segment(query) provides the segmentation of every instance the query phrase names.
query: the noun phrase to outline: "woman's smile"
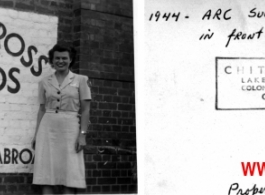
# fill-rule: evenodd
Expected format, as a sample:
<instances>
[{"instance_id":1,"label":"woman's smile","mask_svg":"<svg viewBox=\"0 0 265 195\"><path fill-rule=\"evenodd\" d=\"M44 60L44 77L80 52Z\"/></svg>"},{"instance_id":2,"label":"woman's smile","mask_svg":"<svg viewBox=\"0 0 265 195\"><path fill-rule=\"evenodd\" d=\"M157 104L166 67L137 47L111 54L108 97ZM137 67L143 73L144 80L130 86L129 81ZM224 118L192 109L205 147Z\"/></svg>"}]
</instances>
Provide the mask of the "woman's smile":
<instances>
[{"instance_id":1,"label":"woman's smile","mask_svg":"<svg viewBox=\"0 0 265 195\"><path fill-rule=\"evenodd\" d=\"M61 67L63 67L67 65L66 63L57 63L56 66Z\"/></svg>"}]
</instances>

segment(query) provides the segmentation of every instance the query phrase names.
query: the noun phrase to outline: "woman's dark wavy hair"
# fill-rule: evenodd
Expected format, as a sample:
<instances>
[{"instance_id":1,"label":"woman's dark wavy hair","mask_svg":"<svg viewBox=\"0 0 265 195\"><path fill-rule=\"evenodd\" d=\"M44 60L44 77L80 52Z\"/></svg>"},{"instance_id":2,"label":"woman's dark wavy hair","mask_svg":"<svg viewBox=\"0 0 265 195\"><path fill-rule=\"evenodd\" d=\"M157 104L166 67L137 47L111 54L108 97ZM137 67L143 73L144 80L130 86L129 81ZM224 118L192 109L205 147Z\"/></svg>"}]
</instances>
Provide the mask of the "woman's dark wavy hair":
<instances>
[{"instance_id":1,"label":"woman's dark wavy hair","mask_svg":"<svg viewBox=\"0 0 265 195\"><path fill-rule=\"evenodd\" d=\"M49 58L49 63L52 65L54 54L55 51L62 52L63 52L67 51L69 54L71 61L70 66L69 64L69 68L70 68L74 65L76 56L76 51L73 47L65 46L57 44L50 50L49 50L48 54Z\"/></svg>"}]
</instances>

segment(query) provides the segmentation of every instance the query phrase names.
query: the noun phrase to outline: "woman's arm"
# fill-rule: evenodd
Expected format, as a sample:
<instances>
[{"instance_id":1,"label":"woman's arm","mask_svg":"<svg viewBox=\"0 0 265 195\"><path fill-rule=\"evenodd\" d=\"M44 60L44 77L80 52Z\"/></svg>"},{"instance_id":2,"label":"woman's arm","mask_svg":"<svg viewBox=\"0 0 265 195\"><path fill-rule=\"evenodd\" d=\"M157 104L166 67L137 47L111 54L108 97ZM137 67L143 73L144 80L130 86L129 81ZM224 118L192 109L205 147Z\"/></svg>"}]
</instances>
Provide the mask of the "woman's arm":
<instances>
[{"instance_id":1,"label":"woman's arm","mask_svg":"<svg viewBox=\"0 0 265 195\"><path fill-rule=\"evenodd\" d=\"M90 109L90 100L81 100L81 128L80 132L81 134L81 130L86 131L87 131L89 125Z\"/></svg>"},{"instance_id":2,"label":"woman's arm","mask_svg":"<svg viewBox=\"0 0 265 195\"><path fill-rule=\"evenodd\" d=\"M81 121L80 123L81 127L79 133L79 135L76 142L76 151L77 153L83 149L83 148L86 144L86 135L81 133L81 131L87 131L89 123L90 111L90 100L81 100Z\"/></svg>"},{"instance_id":3,"label":"woman's arm","mask_svg":"<svg viewBox=\"0 0 265 195\"><path fill-rule=\"evenodd\" d=\"M45 114L45 106L44 104L40 104L40 106L38 112L37 118L37 122L35 130L35 132L32 142L32 148L35 149L35 143L38 130L39 126L40 123L42 119L44 114Z\"/></svg>"}]
</instances>

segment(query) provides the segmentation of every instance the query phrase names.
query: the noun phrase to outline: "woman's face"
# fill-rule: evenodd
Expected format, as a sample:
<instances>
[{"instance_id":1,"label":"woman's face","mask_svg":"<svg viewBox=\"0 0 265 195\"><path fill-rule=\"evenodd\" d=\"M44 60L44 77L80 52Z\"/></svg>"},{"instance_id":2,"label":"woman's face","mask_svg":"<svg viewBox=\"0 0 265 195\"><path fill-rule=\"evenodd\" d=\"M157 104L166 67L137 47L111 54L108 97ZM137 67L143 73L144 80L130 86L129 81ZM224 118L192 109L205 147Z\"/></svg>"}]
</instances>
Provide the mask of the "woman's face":
<instances>
[{"instance_id":1,"label":"woman's face","mask_svg":"<svg viewBox=\"0 0 265 195\"><path fill-rule=\"evenodd\" d=\"M71 63L71 61L70 57L69 52L66 51L62 52L56 51L54 52L53 61L53 68L57 71L68 71L70 63Z\"/></svg>"}]
</instances>

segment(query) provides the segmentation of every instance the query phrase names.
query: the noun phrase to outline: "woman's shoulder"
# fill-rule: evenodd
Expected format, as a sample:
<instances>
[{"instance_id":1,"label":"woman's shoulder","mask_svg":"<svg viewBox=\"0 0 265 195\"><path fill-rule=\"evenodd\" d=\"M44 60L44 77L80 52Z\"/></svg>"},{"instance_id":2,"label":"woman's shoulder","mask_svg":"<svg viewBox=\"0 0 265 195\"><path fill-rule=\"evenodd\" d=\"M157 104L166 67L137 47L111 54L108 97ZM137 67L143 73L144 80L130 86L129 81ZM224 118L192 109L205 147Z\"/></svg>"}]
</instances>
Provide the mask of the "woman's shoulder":
<instances>
[{"instance_id":1,"label":"woman's shoulder","mask_svg":"<svg viewBox=\"0 0 265 195\"><path fill-rule=\"evenodd\" d=\"M47 75L42 78L39 82L40 83L44 83L48 81L50 78L51 80L51 76L52 77L54 73Z\"/></svg>"},{"instance_id":2,"label":"woman's shoulder","mask_svg":"<svg viewBox=\"0 0 265 195\"><path fill-rule=\"evenodd\" d=\"M88 76L79 74L73 73L74 75L79 81L86 80L88 79Z\"/></svg>"},{"instance_id":3,"label":"woman's shoulder","mask_svg":"<svg viewBox=\"0 0 265 195\"><path fill-rule=\"evenodd\" d=\"M88 76L79 74L75 74L75 77L79 84L80 85L84 86L82 85L87 84L90 88L91 86L91 82L90 84L89 77Z\"/></svg>"}]
</instances>

